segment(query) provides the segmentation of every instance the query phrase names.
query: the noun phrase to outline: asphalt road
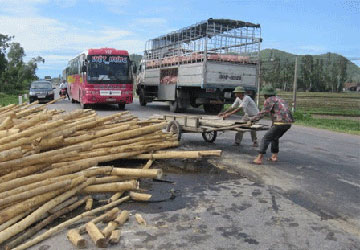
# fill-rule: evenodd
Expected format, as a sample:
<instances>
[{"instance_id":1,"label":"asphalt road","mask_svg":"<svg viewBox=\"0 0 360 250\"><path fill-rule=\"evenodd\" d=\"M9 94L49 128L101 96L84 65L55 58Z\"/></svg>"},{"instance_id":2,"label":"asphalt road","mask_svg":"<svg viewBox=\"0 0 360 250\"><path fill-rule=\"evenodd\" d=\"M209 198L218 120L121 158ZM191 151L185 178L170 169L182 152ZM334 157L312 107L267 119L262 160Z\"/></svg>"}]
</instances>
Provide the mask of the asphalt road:
<instances>
[{"instance_id":1,"label":"asphalt road","mask_svg":"<svg viewBox=\"0 0 360 250\"><path fill-rule=\"evenodd\" d=\"M257 155L256 148L251 147L250 135L245 133L242 145L233 147L234 133L228 132L219 135L214 144L204 142L200 134L183 134L180 149L194 150L199 149L223 149L223 156L219 159L196 162L165 162L158 165L170 168L165 178L174 184L142 183L158 197L164 197L171 189L179 192L176 198L170 202L146 204L127 204L124 209L141 212L148 221L148 226L141 228L132 220L124 231L121 246L128 249L268 249L360 249L360 137L294 125L281 139L280 146L279 162L275 164L268 162L261 166L252 165L251 161ZM135 98L134 104L126 105L126 110L143 119L156 114L170 114L167 105L163 103L152 103L143 108ZM65 232L44 242L42 246L51 246L54 250L66 243ZM72 104L66 99L49 107L69 111L80 108L79 104ZM119 111L114 104L94 108L100 116L108 115ZM191 109L187 114L204 115L203 111L199 109ZM185 169L185 172L178 173L173 169ZM261 138L264 132L259 132L257 137Z\"/></svg>"}]
</instances>

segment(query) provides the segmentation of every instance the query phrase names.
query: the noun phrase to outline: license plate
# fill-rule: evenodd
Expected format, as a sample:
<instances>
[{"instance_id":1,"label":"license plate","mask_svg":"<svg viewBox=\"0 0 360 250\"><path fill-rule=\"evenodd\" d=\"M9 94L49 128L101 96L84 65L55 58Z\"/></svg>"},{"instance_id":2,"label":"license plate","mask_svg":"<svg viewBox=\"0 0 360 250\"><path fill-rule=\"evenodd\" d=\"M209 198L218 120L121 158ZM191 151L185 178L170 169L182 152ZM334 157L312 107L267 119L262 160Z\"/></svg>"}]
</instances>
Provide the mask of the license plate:
<instances>
[{"instance_id":1,"label":"license plate","mask_svg":"<svg viewBox=\"0 0 360 250\"><path fill-rule=\"evenodd\" d=\"M38 98L45 98L47 96L38 96Z\"/></svg>"},{"instance_id":2,"label":"license plate","mask_svg":"<svg viewBox=\"0 0 360 250\"><path fill-rule=\"evenodd\" d=\"M117 100L113 98L107 98L106 101L109 102L115 102Z\"/></svg>"},{"instance_id":3,"label":"license plate","mask_svg":"<svg viewBox=\"0 0 360 250\"><path fill-rule=\"evenodd\" d=\"M100 90L100 96L121 96L121 91L119 90Z\"/></svg>"}]
</instances>

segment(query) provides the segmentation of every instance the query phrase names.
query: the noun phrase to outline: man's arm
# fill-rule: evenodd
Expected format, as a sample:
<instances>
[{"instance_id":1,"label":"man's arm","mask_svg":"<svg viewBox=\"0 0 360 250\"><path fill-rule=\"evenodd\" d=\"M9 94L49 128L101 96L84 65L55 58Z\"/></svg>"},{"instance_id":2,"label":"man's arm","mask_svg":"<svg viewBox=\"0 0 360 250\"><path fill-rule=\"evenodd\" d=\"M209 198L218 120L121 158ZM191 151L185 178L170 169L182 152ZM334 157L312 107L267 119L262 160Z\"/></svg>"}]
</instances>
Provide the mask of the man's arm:
<instances>
[{"instance_id":1,"label":"man's arm","mask_svg":"<svg viewBox=\"0 0 360 250\"><path fill-rule=\"evenodd\" d=\"M225 111L221 113L218 114L219 117L223 117L226 118L237 112L241 109L240 104L242 103L238 100L240 99L236 99L234 103Z\"/></svg>"},{"instance_id":2,"label":"man's arm","mask_svg":"<svg viewBox=\"0 0 360 250\"><path fill-rule=\"evenodd\" d=\"M270 99L272 98L267 98L269 99L265 100L263 109L255 116L250 119L250 121L255 122L255 121L259 121L261 119L266 115L264 114L270 113L273 108L274 104L272 100Z\"/></svg>"}]
</instances>

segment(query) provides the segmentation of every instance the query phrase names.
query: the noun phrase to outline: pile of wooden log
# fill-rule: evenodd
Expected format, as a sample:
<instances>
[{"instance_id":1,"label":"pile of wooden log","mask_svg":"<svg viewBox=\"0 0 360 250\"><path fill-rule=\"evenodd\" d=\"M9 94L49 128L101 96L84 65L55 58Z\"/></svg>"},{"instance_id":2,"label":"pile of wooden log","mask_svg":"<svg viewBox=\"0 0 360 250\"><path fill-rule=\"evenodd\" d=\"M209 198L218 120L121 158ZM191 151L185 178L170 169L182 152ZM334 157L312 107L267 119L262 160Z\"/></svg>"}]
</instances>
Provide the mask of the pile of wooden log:
<instances>
[{"instance_id":1,"label":"pile of wooden log","mask_svg":"<svg viewBox=\"0 0 360 250\"><path fill-rule=\"evenodd\" d=\"M84 220L84 226L68 231L68 239L78 247L86 247L86 242L81 235L87 232L97 247L105 247L108 242L115 243L119 241L120 233L119 229L129 217L129 212L117 209L120 204L131 199L145 201L152 195L139 192L139 178L162 178L162 169L149 169L155 159L183 158L198 158L209 156L220 156L221 151L163 151L178 146L177 136L162 131L166 122L153 119L142 121L127 112L118 113L105 117L99 117L93 110L78 110L68 113L57 110L48 110L46 105L35 104L10 105L0 108L0 245L9 249L25 249L48 238L71 225ZM99 166L99 163L110 162L119 159L148 159L146 165L140 168L126 168L110 166ZM37 236L32 237L46 226L51 225L58 218L80 207L83 206L84 212L64 222ZM109 193L109 204L93 208L93 195L98 193ZM101 230L96 226L100 222L108 222L107 226ZM136 215L136 220L141 222L142 216ZM88 217L97 215L95 219Z\"/></svg>"}]
</instances>

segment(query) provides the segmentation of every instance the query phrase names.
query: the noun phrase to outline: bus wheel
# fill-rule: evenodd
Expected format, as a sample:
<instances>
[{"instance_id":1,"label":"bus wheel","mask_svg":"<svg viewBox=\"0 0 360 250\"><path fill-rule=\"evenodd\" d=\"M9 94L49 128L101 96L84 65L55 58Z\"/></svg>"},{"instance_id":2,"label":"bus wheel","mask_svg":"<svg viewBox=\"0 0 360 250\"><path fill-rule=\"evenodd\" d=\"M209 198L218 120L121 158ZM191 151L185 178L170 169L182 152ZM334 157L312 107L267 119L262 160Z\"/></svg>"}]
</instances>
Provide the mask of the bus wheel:
<instances>
[{"instance_id":1,"label":"bus wheel","mask_svg":"<svg viewBox=\"0 0 360 250\"><path fill-rule=\"evenodd\" d=\"M124 110L125 108L125 103L119 103L118 106L119 110Z\"/></svg>"},{"instance_id":2,"label":"bus wheel","mask_svg":"<svg viewBox=\"0 0 360 250\"><path fill-rule=\"evenodd\" d=\"M81 102L80 101L80 105L82 109L90 109L90 105L89 104L85 104Z\"/></svg>"},{"instance_id":3,"label":"bus wheel","mask_svg":"<svg viewBox=\"0 0 360 250\"><path fill-rule=\"evenodd\" d=\"M204 109L205 113L210 114L217 114L221 112L223 108L224 105L222 104L203 104Z\"/></svg>"}]
</instances>

